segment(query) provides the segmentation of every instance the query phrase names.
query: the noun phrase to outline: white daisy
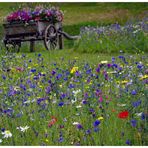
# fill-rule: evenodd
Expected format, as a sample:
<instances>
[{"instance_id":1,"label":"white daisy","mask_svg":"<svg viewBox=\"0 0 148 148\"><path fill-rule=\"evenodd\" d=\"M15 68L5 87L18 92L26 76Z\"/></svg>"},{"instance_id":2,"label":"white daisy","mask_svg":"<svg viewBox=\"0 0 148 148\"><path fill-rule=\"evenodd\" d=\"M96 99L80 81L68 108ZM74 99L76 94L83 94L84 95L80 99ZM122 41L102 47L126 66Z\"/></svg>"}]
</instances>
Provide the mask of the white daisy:
<instances>
[{"instance_id":1,"label":"white daisy","mask_svg":"<svg viewBox=\"0 0 148 148\"><path fill-rule=\"evenodd\" d=\"M12 133L8 130L4 130L6 131L2 132L2 135L4 135L3 138L7 138L12 137Z\"/></svg>"},{"instance_id":2,"label":"white daisy","mask_svg":"<svg viewBox=\"0 0 148 148\"><path fill-rule=\"evenodd\" d=\"M29 128L29 126L21 127L22 126L16 128L22 132L24 132L28 130Z\"/></svg>"},{"instance_id":3,"label":"white daisy","mask_svg":"<svg viewBox=\"0 0 148 148\"><path fill-rule=\"evenodd\" d=\"M73 125L78 125L80 123L76 122L73 122Z\"/></svg>"}]
</instances>

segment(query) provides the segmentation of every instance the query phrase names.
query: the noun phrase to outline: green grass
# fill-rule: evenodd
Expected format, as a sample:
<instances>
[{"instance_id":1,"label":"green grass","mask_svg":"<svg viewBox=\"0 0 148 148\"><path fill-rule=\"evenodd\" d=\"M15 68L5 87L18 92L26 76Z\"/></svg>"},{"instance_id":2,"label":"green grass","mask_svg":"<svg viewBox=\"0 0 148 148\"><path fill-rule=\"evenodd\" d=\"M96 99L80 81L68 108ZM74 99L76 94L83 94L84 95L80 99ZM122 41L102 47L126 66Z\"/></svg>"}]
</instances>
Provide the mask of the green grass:
<instances>
[{"instance_id":1,"label":"green grass","mask_svg":"<svg viewBox=\"0 0 148 148\"><path fill-rule=\"evenodd\" d=\"M26 57L22 57L22 53L11 55L0 54L0 59L4 65L1 64L1 70L5 64L5 66L14 69L9 72L0 71L0 75L6 75L6 81L0 77L2 88L0 85L0 89L4 92L0 94L1 98L1 104L2 110L12 106L15 111L12 117L8 115L2 115L0 119L0 127L10 131L13 134L11 138L3 139L2 145L76 145L76 144L93 146L97 145L126 145L126 140L129 139L133 145L147 145L146 140L147 136L144 130L146 127L146 120L141 121L140 117L136 117L134 113L145 112L144 106L146 98L146 84L142 84L138 77L139 73L135 63L141 61L145 66L147 62L147 55L124 55L127 61L129 66L132 66L130 73L136 74L126 79L128 80L133 79L133 85L129 87L129 91L136 89L139 93L134 97L129 93L124 93L124 85L120 84L121 90L116 86L118 85L117 81L121 82L126 78L121 78L128 73L129 69L126 64L117 58L118 54L111 55L101 54L82 54L68 50L63 50L59 51L50 51L52 52L43 51L32 53L25 53ZM114 79L111 81L106 81L103 75L103 71L113 71L113 69L109 69L104 66L99 74L96 73L96 69L101 61L107 61L111 63L112 56L116 58L116 63L124 68L123 74L119 78L111 74L108 75ZM70 83L77 84L76 88L70 91L81 89L82 93L78 94L78 100L76 103L60 107L58 106L60 93L64 93L69 92L68 87ZM55 75L61 74L66 75L65 70L70 71L73 66L77 66L83 77L76 77L72 74L68 75L68 79L66 82L62 79L56 80L56 78L51 75L52 70L56 70L57 74ZM27 90L19 89L21 93L3 99L5 95L9 92L9 86L19 87L21 83L26 86ZM104 116L104 119L99 126L99 132L93 132L93 122L100 116ZM36 103L37 99L45 96L51 98L40 104L46 103L46 109L44 109ZM124 110L129 110L130 114L127 119L121 119L117 118L118 113ZM52 90L50 94L45 94L45 88L50 85L48 84L49 79L53 82L56 88ZM94 95L96 89L100 88L103 93L103 103L98 103L99 98ZM30 93L32 95L26 99L31 100L35 100L35 102L22 106L22 99L27 98L26 93ZM84 105L80 103L84 97L83 92L90 94L88 98L89 104ZM131 103L140 98L142 100L142 104L138 108L133 108ZM16 129L16 127L26 125L30 127L27 132L23 133ZM51 119L51 116L55 116L58 120L50 129L47 125ZM33 80L33 77L37 75L39 72L47 75L44 77L40 77L39 81ZM89 74L85 74L87 70L92 69L92 73L98 75L99 79L96 79ZM74 122L79 122L83 125L83 129L79 130L72 123ZM130 123L131 119L136 119L138 123L137 122L136 128L132 127ZM31 79L31 83L36 85L36 88L30 88L26 81ZM62 132L64 140L63 142L58 142L59 136L59 132ZM26 70L22 72L15 71L15 67L22 67ZM89 110L92 107L95 111L96 117L93 117ZM36 73L29 74L30 69L36 68ZM85 135L85 131L89 129L91 130L91 135ZM108 105L105 102L107 101L106 96L108 96L111 100ZM20 118L15 117L18 113L24 112ZM76 105L82 105L82 108L76 109ZM125 104L127 106L121 107L116 104ZM55 104L50 103L54 100L58 102ZM38 54L40 53L42 54L39 61ZM67 98L66 98L60 101L67 102ZM65 117L68 121L66 122L62 121ZM101 84L103 85L97 88L97 84ZM99 108L99 105L103 105L103 109ZM64 125L64 128L59 128L60 125ZM81 115L77 117L76 113L80 113ZM143 131L138 131L140 127ZM144 68L141 72L144 74ZM79 82L75 82L74 80L79 80ZM32 59L32 63L28 61ZM90 83L86 81L90 79ZM72 95L69 99L73 99ZM124 132L124 136L122 136L122 132ZM0 139L3 137L0 134ZM5 106L2 106L4 102ZM140 137L137 137L139 133Z\"/></svg>"}]
</instances>

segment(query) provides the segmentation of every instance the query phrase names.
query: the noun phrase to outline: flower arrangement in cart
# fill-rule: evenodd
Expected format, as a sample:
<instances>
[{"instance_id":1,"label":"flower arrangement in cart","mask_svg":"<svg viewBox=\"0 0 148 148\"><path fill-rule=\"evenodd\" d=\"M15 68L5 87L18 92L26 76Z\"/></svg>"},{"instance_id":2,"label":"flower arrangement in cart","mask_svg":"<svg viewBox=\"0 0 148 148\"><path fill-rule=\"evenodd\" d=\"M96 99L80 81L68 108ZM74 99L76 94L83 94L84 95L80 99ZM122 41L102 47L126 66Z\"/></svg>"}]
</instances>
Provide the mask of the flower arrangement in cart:
<instances>
[{"instance_id":1,"label":"flower arrangement in cart","mask_svg":"<svg viewBox=\"0 0 148 148\"><path fill-rule=\"evenodd\" d=\"M63 13L59 8L53 7L49 8L45 8L41 6L38 6L33 10L29 8L26 8L20 9L16 11L13 12L6 17L6 21L9 23L26 23L38 21L47 21L55 23L58 22L62 22L63 18Z\"/></svg>"}]
</instances>

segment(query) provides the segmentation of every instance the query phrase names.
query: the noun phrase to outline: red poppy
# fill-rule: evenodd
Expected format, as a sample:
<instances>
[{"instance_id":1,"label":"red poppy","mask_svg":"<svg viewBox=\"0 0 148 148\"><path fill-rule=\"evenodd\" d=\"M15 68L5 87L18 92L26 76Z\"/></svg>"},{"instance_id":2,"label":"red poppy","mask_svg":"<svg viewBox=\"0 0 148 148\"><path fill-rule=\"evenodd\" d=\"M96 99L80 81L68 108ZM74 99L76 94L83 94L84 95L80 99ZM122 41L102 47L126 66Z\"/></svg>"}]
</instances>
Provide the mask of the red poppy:
<instances>
[{"instance_id":1,"label":"red poppy","mask_svg":"<svg viewBox=\"0 0 148 148\"><path fill-rule=\"evenodd\" d=\"M53 116L50 118L53 118L49 121L48 126L49 127L50 127L56 123L57 122L57 118Z\"/></svg>"},{"instance_id":2,"label":"red poppy","mask_svg":"<svg viewBox=\"0 0 148 148\"><path fill-rule=\"evenodd\" d=\"M123 111L118 114L118 118L124 119L128 117L129 113L128 111Z\"/></svg>"}]
</instances>

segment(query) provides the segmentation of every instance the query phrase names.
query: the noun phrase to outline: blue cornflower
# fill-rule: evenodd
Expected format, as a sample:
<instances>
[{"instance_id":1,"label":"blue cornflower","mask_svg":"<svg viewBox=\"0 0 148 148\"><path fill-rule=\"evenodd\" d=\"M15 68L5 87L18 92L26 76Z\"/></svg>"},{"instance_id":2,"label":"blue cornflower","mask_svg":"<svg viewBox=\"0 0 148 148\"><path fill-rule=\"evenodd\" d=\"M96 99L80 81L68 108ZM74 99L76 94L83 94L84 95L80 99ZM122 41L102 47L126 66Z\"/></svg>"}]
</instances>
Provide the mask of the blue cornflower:
<instances>
[{"instance_id":1,"label":"blue cornflower","mask_svg":"<svg viewBox=\"0 0 148 148\"><path fill-rule=\"evenodd\" d=\"M98 72L99 74L100 70L100 68L99 66L96 70L96 72Z\"/></svg>"},{"instance_id":2,"label":"blue cornflower","mask_svg":"<svg viewBox=\"0 0 148 148\"><path fill-rule=\"evenodd\" d=\"M126 142L127 145L131 145L131 143L129 139L127 139Z\"/></svg>"},{"instance_id":3,"label":"blue cornflower","mask_svg":"<svg viewBox=\"0 0 148 148\"><path fill-rule=\"evenodd\" d=\"M6 77L5 74L4 76L3 74L2 77L5 81Z\"/></svg>"},{"instance_id":4,"label":"blue cornflower","mask_svg":"<svg viewBox=\"0 0 148 148\"><path fill-rule=\"evenodd\" d=\"M100 129L97 127L95 127L94 130L94 132L98 132Z\"/></svg>"},{"instance_id":5,"label":"blue cornflower","mask_svg":"<svg viewBox=\"0 0 148 148\"><path fill-rule=\"evenodd\" d=\"M76 86L73 84L69 84L69 88L74 88Z\"/></svg>"},{"instance_id":6,"label":"blue cornflower","mask_svg":"<svg viewBox=\"0 0 148 148\"><path fill-rule=\"evenodd\" d=\"M56 73L56 71L54 70L50 73L53 75L57 74Z\"/></svg>"},{"instance_id":7,"label":"blue cornflower","mask_svg":"<svg viewBox=\"0 0 148 148\"><path fill-rule=\"evenodd\" d=\"M90 69L89 68L86 72L86 74L90 74L92 70Z\"/></svg>"},{"instance_id":8,"label":"blue cornflower","mask_svg":"<svg viewBox=\"0 0 148 148\"><path fill-rule=\"evenodd\" d=\"M39 106L41 102L45 100L45 98L40 98L38 100L37 98L37 103Z\"/></svg>"},{"instance_id":9,"label":"blue cornflower","mask_svg":"<svg viewBox=\"0 0 148 148\"><path fill-rule=\"evenodd\" d=\"M32 74L33 73L36 72L36 71L35 67L34 69L31 69Z\"/></svg>"},{"instance_id":10,"label":"blue cornflower","mask_svg":"<svg viewBox=\"0 0 148 148\"><path fill-rule=\"evenodd\" d=\"M91 108L88 110L92 113L96 111L92 108Z\"/></svg>"},{"instance_id":11,"label":"blue cornflower","mask_svg":"<svg viewBox=\"0 0 148 148\"><path fill-rule=\"evenodd\" d=\"M133 95L136 95L137 94L136 90L134 90L130 93Z\"/></svg>"},{"instance_id":12,"label":"blue cornflower","mask_svg":"<svg viewBox=\"0 0 148 148\"><path fill-rule=\"evenodd\" d=\"M143 67L143 65L139 63L137 66L138 69L142 69Z\"/></svg>"},{"instance_id":13,"label":"blue cornflower","mask_svg":"<svg viewBox=\"0 0 148 148\"><path fill-rule=\"evenodd\" d=\"M67 95L63 93L60 95L60 99L64 99L66 96Z\"/></svg>"},{"instance_id":14,"label":"blue cornflower","mask_svg":"<svg viewBox=\"0 0 148 148\"><path fill-rule=\"evenodd\" d=\"M123 56L118 56L118 58L123 59L125 57Z\"/></svg>"},{"instance_id":15,"label":"blue cornflower","mask_svg":"<svg viewBox=\"0 0 148 148\"><path fill-rule=\"evenodd\" d=\"M61 142L65 141L64 140L62 136L61 136L58 141Z\"/></svg>"},{"instance_id":16,"label":"blue cornflower","mask_svg":"<svg viewBox=\"0 0 148 148\"><path fill-rule=\"evenodd\" d=\"M45 91L48 95L51 91L51 87L49 86L47 86L45 90Z\"/></svg>"},{"instance_id":17,"label":"blue cornflower","mask_svg":"<svg viewBox=\"0 0 148 148\"><path fill-rule=\"evenodd\" d=\"M82 102L83 104L87 104L87 100L83 100Z\"/></svg>"},{"instance_id":18,"label":"blue cornflower","mask_svg":"<svg viewBox=\"0 0 148 148\"><path fill-rule=\"evenodd\" d=\"M115 62L115 58L113 56L112 58L112 62Z\"/></svg>"},{"instance_id":19,"label":"blue cornflower","mask_svg":"<svg viewBox=\"0 0 148 148\"><path fill-rule=\"evenodd\" d=\"M92 131L88 129L87 131L86 129L86 134L90 134L91 132Z\"/></svg>"},{"instance_id":20,"label":"blue cornflower","mask_svg":"<svg viewBox=\"0 0 148 148\"><path fill-rule=\"evenodd\" d=\"M134 119L131 120L131 125L134 127L136 127L137 123L138 122Z\"/></svg>"},{"instance_id":21,"label":"blue cornflower","mask_svg":"<svg viewBox=\"0 0 148 148\"><path fill-rule=\"evenodd\" d=\"M141 120L144 120L145 119L145 115L146 114L142 113L141 118Z\"/></svg>"},{"instance_id":22,"label":"blue cornflower","mask_svg":"<svg viewBox=\"0 0 148 148\"><path fill-rule=\"evenodd\" d=\"M39 53L38 56L39 57L42 55Z\"/></svg>"},{"instance_id":23,"label":"blue cornflower","mask_svg":"<svg viewBox=\"0 0 148 148\"><path fill-rule=\"evenodd\" d=\"M57 105L59 106L63 106L64 104L64 102L61 102Z\"/></svg>"},{"instance_id":24,"label":"blue cornflower","mask_svg":"<svg viewBox=\"0 0 148 148\"><path fill-rule=\"evenodd\" d=\"M137 101L132 103L133 107L137 107L141 104L141 100L139 100Z\"/></svg>"},{"instance_id":25,"label":"blue cornflower","mask_svg":"<svg viewBox=\"0 0 148 148\"><path fill-rule=\"evenodd\" d=\"M114 63L112 66L113 67L117 68L118 66L118 65Z\"/></svg>"},{"instance_id":26,"label":"blue cornflower","mask_svg":"<svg viewBox=\"0 0 148 148\"><path fill-rule=\"evenodd\" d=\"M59 74L55 77L59 80L62 76L62 74Z\"/></svg>"},{"instance_id":27,"label":"blue cornflower","mask_svg":"<svg viewBox=\"0 0 148 148\"><path fill-rule=\"evenodd\" d=\"M94 127L98 126L101 122L98 120L97 120L93 123Z\"/></svg>"},{"instance_id":28,"label":"blue cornflower","mask_svg":"<svg viewBox=\"0 0 148 148\"><path fill-rule=\"evenodd\" d=\"M80 129L84 128L83 127L81 124L77 124L77 128Z\"/></svg>"},{"instance_id":29,"label":"blue cornflower","mask_svg":"<svg viewBox=\"0 0 148 148\"><path fill-rule=\"evenodd\" d=\"M1 128L1 131L4 132L5 130L5 128Z\"/></svg>"}]
</instances>

